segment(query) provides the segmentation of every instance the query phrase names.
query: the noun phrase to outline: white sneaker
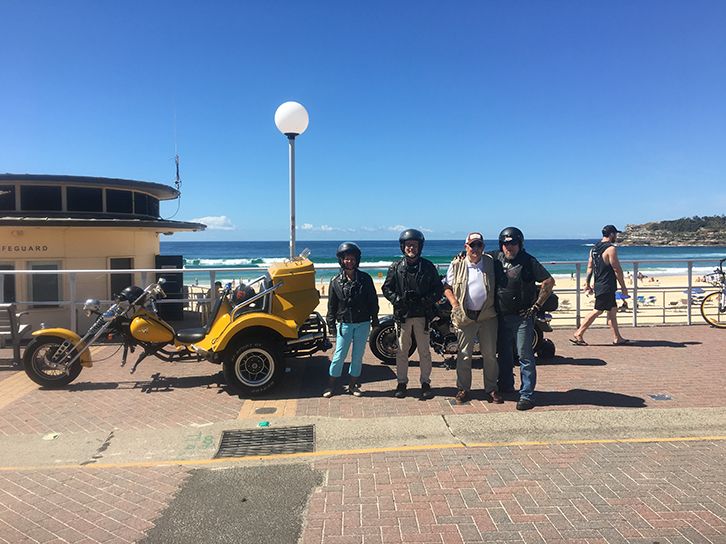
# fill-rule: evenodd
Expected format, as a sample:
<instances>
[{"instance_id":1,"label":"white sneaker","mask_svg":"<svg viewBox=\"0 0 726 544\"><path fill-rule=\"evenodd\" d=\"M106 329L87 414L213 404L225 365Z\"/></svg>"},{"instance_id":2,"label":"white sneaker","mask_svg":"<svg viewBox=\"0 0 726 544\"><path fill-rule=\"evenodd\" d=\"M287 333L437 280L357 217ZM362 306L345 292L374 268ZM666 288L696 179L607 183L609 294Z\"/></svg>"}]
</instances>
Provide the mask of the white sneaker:
<instances>
[{"instance_id":1,"label":"white sneaker","mask_svg":"<svg viewBox=\"0 0 726 544\"><path fill-rule=\"evenodd\" d=\"M330 398L332 395L332 389L329 388L324 391L322 396L325 398Z\"/></svg>"},{"instance_id":2,"label":"white sneaker","mask_svg":"<svg viewBox=\"0 0 726 544\"><path fill-rule=\"evenodd\" d=\"M353 395L357 397L361 397L363 393L357 385L351 385L348 387L348 391Z\"/></svg>"}]
</instances>

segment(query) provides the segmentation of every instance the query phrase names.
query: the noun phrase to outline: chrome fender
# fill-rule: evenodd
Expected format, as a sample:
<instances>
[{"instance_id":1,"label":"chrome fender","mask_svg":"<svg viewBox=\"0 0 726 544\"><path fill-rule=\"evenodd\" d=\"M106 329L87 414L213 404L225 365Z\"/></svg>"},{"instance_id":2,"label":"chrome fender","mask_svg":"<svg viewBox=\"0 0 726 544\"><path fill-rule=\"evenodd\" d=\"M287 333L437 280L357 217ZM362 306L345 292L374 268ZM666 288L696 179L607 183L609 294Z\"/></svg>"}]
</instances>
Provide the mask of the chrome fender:
<instances>
[{"instance_id":1,"label":"chrome fender","mask_svg":"<svg viewBox=\"0 0 726 544\"><path fill-rule=\"evenodd\" d=\"M48 328L46 329L42 329L32 332L32 336L52 336L59 337L72 343L77 350L81 350L85 345L85 343L81 342L81 337L72 331L61 328ZM90 352L90 350L85 350L80 356L81 366L92 366L92 362Z\"/></svg>"}]
</instances>

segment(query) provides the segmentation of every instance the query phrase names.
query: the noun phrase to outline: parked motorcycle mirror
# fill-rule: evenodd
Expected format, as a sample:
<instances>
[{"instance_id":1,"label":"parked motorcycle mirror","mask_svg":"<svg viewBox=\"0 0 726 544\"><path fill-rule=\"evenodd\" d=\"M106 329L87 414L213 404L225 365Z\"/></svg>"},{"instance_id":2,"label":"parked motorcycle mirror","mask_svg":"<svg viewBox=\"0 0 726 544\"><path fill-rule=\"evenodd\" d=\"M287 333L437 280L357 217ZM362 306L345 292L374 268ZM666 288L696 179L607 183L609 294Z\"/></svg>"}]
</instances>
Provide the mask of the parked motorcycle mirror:
<instances>
[{"instance_id":1,"label":"parked motorcycle mirror","mask_svg":"<svg viewBox=\"0 0 726 544\"><path fill-rule=\"evenodd\" d=\"M157 281L158 284L161 285L165 284L167 280L166 279L166 278L161 277L163 278L159 278Z\"/></svg>"},{"instance_id":2,"label":"parked motorcycle mirror","mask_svg":"<svg viewBox=\"0 0 726 544\"><path fill-rule=\"evenodd\" d=\"M89 298L85 303L83 309L88 311L90 316L90 313L95 311L96 312L100 310L101 306L99 300L91 298Z\"/></svg>"}]
</instances>

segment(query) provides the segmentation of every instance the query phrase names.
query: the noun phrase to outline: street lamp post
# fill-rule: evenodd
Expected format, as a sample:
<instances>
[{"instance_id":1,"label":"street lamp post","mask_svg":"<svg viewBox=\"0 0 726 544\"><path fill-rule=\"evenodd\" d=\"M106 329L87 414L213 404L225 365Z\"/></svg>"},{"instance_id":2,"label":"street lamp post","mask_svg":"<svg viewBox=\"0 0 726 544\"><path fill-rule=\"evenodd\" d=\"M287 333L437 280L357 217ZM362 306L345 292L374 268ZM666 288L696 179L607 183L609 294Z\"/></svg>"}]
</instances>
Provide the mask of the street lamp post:
<instances>
[{"instance_id":1,"label":"street lamp post","mask_svg":"<svg viewBox=\"0 0 726 544\"><path fill-rule=\"evenodd\" d=\"M290 101L284 103L277 108L275 115L275 121L277 128L289 139L289 175L290 197L290 260L296 256L295 243L295 232L296 228L295 209L295 137L301 134L306 130L309 120L308 114L305 108L297 102Z\"/></svg>"}]
</instances>

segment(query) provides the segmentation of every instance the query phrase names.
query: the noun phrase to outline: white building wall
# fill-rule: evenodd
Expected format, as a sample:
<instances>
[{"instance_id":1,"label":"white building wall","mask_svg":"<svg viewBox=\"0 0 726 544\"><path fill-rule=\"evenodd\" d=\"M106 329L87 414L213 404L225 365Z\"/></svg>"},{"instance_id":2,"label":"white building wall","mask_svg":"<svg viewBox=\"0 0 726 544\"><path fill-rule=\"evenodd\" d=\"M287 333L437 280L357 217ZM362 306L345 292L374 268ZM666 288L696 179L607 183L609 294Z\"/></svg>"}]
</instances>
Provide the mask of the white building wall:
<instances>
[{"instance_id":1,"label":"white building wall","mask_svg":"<svg viewBox=\"0 0 726 544\"><path fill-rule=\"evenodd\" d=\"M61 270L101 270L110 269L110 258L133 258L133 268L155 269L155 257L159 252L159 234L155 230L124 227L113 228L71 227L0 227L0 262L14 264L16 270L28 270L30 262L44 261L59 262ZM105 300L111 299L109 275L78 273L76 277L76 299L83 301L90 297ZM35 330L43 321L50 326L70 327L70 317L66 308L31 309L28 315L23 317L23 322L31 324ZM16 278L16 297L18 302L29 301L28 276L19 274ZM66 301L70 300L70 278L63 274L61 300ZM77 307L79 329L85 330L89 322L81 308ZM135 274L134 283L141 286L141 274ZM153 275L147 279L152 282ZM20 305L23 310L28 306Z\"/></svg>"}]
</instances>

